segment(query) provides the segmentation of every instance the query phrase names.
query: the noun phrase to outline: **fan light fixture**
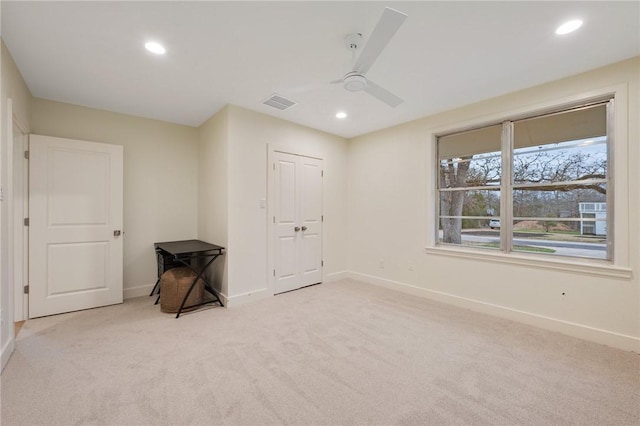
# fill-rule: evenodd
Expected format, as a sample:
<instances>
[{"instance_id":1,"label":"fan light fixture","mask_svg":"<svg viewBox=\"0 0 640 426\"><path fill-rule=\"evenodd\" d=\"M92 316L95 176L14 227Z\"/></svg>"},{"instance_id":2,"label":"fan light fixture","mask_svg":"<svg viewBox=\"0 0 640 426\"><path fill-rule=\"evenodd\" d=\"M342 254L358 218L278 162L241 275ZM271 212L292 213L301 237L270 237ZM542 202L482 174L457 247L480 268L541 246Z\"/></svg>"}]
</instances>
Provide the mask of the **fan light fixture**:
<instances>
[{"instance_id":1,"label":"fan light fixture","mask_svg":"<svg viewBox=\"0 0 640 426\"><path fill-rule=\"evenodd\" d=\"M562 35L570 33L576 30L582 26L583 22L580 20L572 20L567 22L566 22L558 27L556 31L557 36L558 35Z\"/></svg>"},{"instance_id":2,"label":"fan light fixture","mask_svg":"<svg viewBox=\"0 0 640 426\"><path fill-rule=\"evenodd\" d=\"M347 114L345 112L341 111L337 113L336 114L336 118L341 119L343 119L347 117Z\"/></svg>"},{"instance_id":3,"label":"fan light fixture","mask_svg":"<svg viewBox=\"0 0 640 426\"><path fill-rule=\"evenodd\" d=\"M149 51L155 54L159 54L160 55L165 53L166 51L164 47L160 44L156 42L150 41L146 43L145 44L145 48Z\"/></svg>"},{"instance_id":4,"label":"fan light fixture","mask_svg":"<svg viewBox=\"0 0 640 426\"><path fill-rule=\"evenodd\" d=\"M354 92L360 91L365 88L366 84L366 80L364 76L357 74L349 74L344 79L344 88L349 91Z\"/></svg>"}]
</instances>

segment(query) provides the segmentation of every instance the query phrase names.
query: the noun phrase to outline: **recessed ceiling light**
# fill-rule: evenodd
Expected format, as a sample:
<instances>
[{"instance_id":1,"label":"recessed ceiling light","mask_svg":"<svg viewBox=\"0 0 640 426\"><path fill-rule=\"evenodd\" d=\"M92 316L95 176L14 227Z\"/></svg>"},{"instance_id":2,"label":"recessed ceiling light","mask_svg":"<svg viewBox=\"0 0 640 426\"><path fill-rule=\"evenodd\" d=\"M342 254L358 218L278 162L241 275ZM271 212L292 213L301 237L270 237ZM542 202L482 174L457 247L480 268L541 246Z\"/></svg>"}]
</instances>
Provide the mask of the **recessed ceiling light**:
<instances>
[{"instance_id":1,"label":"recessed ceiling light","mask_svg":"<svg viewBox=\"0 0 640 426\"><path fill-rule=\"evenodd\" d=\"M558 27L556 31L556 34L561 35L567 34L572 32L578 29L583 23L581 20L572 20L567 22L566 22Z\"/></svg>"},{"instance_id":2,"label":"recessed ceiling light","mask_svg":"<svg viewBox=\"0 0 640 426\"><path fill-rule=\"evenodd\" d=\"M336 114L336 117L340 119L343 119L347 117L347 114L346 113L341 111Z\"/></svg>"},{"instance_id":3,"label":"recessed ceiling light","mask_svg":"<svg viewBox=\"0 0 640 426\"><path fill-rule=\"evenodd\" d=\"M160 44L156 42L150 41L146 43L145 44L145 48L149 51L156 54L164 54L166 51L164 47Z\"/></svg>"}]
</instances>

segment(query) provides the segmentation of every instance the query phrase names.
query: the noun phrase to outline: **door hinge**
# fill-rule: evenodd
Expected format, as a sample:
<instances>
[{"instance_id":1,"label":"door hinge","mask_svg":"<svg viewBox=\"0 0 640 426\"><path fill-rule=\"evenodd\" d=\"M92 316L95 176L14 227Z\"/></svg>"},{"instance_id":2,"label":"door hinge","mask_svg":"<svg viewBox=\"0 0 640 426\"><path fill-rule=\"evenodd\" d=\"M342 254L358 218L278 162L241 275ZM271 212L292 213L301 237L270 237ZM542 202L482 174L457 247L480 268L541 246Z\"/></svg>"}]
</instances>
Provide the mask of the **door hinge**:
<instances>
[{"instance_id":1,"label":"door hinge","mask_svg":"<svg viewBox=\"0 0 640 426\"><path fill-rule=\"evenodd\" d=\"M29 218L24 218L23 222L24 226L27 226L28 227L30 222Z\"/></svg>"},{"instance_id":2,"label":"door hinge","mask_svg":"<svg viewBox=\"0 0 640 426\"><path fill-rule=\"evenodd\" d=\"M29 294L29 285L25 285L27 286L24 286L24 294Z\"/></svg>"},{"instance_id":3,"label":"door hinge","mask_svg":"<svg viewBox=\"0 0 640 426\"><path fill-rule=\"evenodd\" d=\"M28 160L29 158L29 151L24 151L24 158Z\"/></svg>"},{"instance_id":4,"label":"door hinge","mask_svg":"<svg viewBox=\"0 0 640 426\"><path fill-rule=\"evenodd\" d=\"M275 268L273 271L273 275L275 278Z\"/></svg>"},{"instance_id":5,"label":"door hinge","mask_svg":"<svg viewBox=\"0 0 640 426\"><path fill-rule=\"evenodd\" d=\"M321 264L322 268L324 266L324 262L322 259Z\"/></svg>"},{"instance_id":6,"label":"door hinge","mask_svg":"<svg viewBox=\"0 0 640 426\"><path fill-rule=\"evenodd\" d=\"M324 175L324 171L322 169L321 173L321 177L325 176Z\"/></svg>"},{"instance_id":7,"label":"door hinge","mask_svg":"<svg viewBox=\"0 0 640 426\"><path fill-rule=\"evenodd\" d=\"M275 220L275 215L273 218L273 223L275 224L276 223Z\"/></svg>"},{"instance_id":8,"label":"door hinge","mask_svg":"<svg viewBox=\"0 0 640 426\"><path fill-rule=\"evenodd\" d=\"M321 216L321 222L325 221L324 220L324 216L322 214Z\"/></svg>"},{"instance_id":9,"label":"door hinge","mask_svg":"<svg viewBox=\"0 0 640 426\"><path fill-rule=\"evenodd\" d=\"M277 169L275 167L275 163L273 163L273 170Z\"/></svg>"}]
</instances>

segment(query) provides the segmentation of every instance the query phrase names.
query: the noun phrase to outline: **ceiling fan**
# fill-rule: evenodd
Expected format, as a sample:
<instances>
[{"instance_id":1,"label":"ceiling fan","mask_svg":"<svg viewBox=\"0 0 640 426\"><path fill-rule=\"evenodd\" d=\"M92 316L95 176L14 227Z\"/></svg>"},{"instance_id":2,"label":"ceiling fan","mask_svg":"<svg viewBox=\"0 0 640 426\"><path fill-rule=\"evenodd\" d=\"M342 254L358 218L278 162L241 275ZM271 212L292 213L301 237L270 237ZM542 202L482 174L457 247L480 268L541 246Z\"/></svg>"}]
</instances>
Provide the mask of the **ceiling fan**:
<instances>
[{"instance_id":1,"label":"ceiling fan","mask_svg":"<svg viewBox=\"0 0 640 426\"><path fill-rule=\"evenodd\" d=\"M331 82L332 84L343 83L345 89L349 91L355 92L363 90L374 97L392 107L395 107L405 101L367 78L366 74L390 41L407 17L407 15L391 8L386 7L381 17L362 50L355 61L351 71L347 72L342 78ZM360 43L362 39L362 35L358 33L350 34L345 37L347 48L353 52L354 58L361 47Z\"/></svg>"}]
</instances>

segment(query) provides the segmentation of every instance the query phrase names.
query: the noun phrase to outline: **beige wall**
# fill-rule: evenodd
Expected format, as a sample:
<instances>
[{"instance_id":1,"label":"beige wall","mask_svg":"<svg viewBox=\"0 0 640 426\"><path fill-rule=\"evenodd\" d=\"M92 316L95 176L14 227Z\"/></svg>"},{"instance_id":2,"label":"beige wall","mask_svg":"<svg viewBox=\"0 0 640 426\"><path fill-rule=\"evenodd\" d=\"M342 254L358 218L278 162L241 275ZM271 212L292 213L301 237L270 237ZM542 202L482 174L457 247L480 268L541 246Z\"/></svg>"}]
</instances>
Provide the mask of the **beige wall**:
<instances>
[{"instance_id":1,"label":"beige wall","mask_svg":"<svg viewBox=\"0 0 640 426\"><path fill-rule=\"evenodd\" d=\"M260 209L260 200L267 200L267 155L270 146L276 146L284 151L317 156L323 159L324 176L323 187L323 209L324 213L323 240L324 278L328 279L347 270L346 253L346 212L347 144L345 139L235 106L229 106L229 168L228 179L229 209L228 213L229 253L228 259L230 304L242 303L252 295L253 299L270 294L267 267L268 259L267 255L268 241L267 209Z\"/></svg>"},{"instance_id":2,"label":"beige wall","mask_svg":"<svg viewBox=\"0 0 640 426\"><path fill-rule=\"evenodd\" d=\"M156 281L156 266L153 246L154 242L197 238L198 132L195 128L68 104L35 98L32 107L31 121L33 133L52 136L122 145L124 150L124 298L145 294Z\"/></svg>"},{"instance_id":3,"label":"beige wall","mask_svg":"<svg viewBox=\"0 0 640 426\"><path fill-rule=\"evenodd\" d=\"M349 192L348 214L349 268L356 277L416 294L507 317L627 349L640 350L640 231L637 213L640 209L640 135L638 126L640 95L640 59L636 58L597 70L408 123L352 139L349 144ZM631 278L618 278L588 273L510 264L504 262L445 256L425 252L429 234L428 223L434 223L434 212L430 200L430 135L437 129L483 118L575 96L616 85L623 88L628 100L627 105L618 104L619 111L627 109L629 120L627 134L618 134L616 149L629 151L619 164L620 171L630 165L627 178L616 183L616 235L623 250L616 255L623 267L631 268ZM378 265L383 259L384 269Z\"/></svg>"},{"instance_id":4,"label":"beige wall","mask_svg":"<svg viewBox=\"0 0 640 426\"><path fill-rule=\"evenodd\" d=\"M9 200L12 195L12 189L9 184L11 171L11 154L13 142L12 129L12 123L13 119L9 117L8 102L11 98L13 117L18 121L25 131L29 131L30 121L31 94L3 41L1 41L0 70L1 81L0 94L0 184L4 190L5 200L1 203L0 212L0 314L1 321L0 338L2 366L3 368L13 349L13 303L13 266L11 256L9 232Z\"/></svg>"},{"instance_id":5,"label":"beige wall","mask_svg":"<svg viewBox=\"0 0 640 426\"><path fill-rule=\"evenodd\" d=\"M204 123L198 129L199 138L198 145L198 238L202 240L228 248L228 161L229 126L228 124L229 108L225 107ZM223 256L215 261L213 265L213 271L210 276L212 285L224 295L228 294L227 256Z\"/></svg>"}]
</instances>

